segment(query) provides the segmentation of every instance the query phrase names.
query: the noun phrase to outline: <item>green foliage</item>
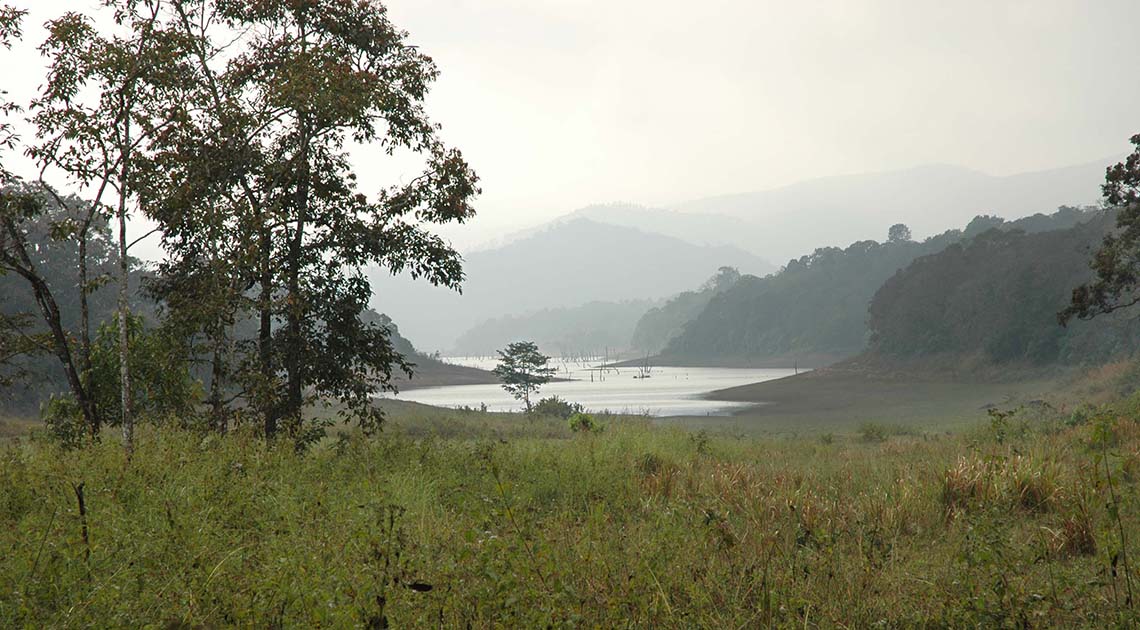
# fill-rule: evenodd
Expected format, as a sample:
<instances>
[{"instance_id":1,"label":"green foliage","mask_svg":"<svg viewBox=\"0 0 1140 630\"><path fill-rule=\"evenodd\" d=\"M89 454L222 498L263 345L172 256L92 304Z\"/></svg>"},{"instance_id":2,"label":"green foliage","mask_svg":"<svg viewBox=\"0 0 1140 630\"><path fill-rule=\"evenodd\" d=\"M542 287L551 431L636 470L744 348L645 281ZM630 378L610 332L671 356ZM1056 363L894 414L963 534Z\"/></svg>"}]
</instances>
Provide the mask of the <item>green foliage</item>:
<instances>
[{"instance_id":1,"label":"green foliage","mask_svg":"<svg viewBox=\"0 0 1140 630\"><path fill-rule=\"evenodd\" d=\"M1135 150L1125 160L1109 168L1102 188L1107 204L1116 208L1116 231L1104 236L1090 263L1095 275L1093 280L1077 286L1072 290L1070 304L1058 316L1063 324L1074 318L1088 319L1137 304L1140 300L1137 291L1140 287L1140 212L1140 133L1130 138Z\"/></svg>"},{"instance_id":2,"label":"green foliage","mask_svg":"<svg viewBox=\"0 0 1140 630\"><path fill-rule=\"evenodd\" d=\"M132 408L134 412L153 421L163 423L170 422L186 424L194 415L197 404L201 402L201 387L191 376L188 369L185 344L165 330L156 328L147 328L143 318L133 315L128 318L128 343L132 384ZM121 420L121 403L118 319L112 318L100 326L92 348L91 388L98 407L112 426Z\"/></svg>"},{"instance_id":3,"label":"green foliage","mask_svg":"<svg viewBox=\"0 0 1140 630\"><path fill-rule=\"evenodd\" d=\"M663 351L665 355L695 358L771 357L798 354L848 355L864 350L870 337L887 327L876 319L875 308L926 309L935 316L946 312L931 305L931 300L947 301L944 283L1002 282L1007 273L992 273L993 259L971 254L969 274L940 263L927 262L930 256L962 241L971 239L994 227L1003 234L1017 231L1036 232L1069 228L1094 216L1090 211L1063 207L1051 216L1036 215L1008 223L997 217L978 217L963 230L952 230L919 243L899 238L883 243L862 240L844 249L829 246L790 262L777 274L761 278L746 276L728 290L713 298L708 304ZM1023 308L1019 304L1010 307L1004 300L1026 299L1035 311L1056 307L1056 295L1026 293L1036 287L1027 286L1015 295L1002 296L1002 317L1021 317ZM924 273L922 285L907 283L905 297L895 273L907 268L906 277L916 277L915 268L936 268L950 278L931 279ZM1074 260L1074 252L1050 252L1058 269L1067 263L1064 274L1080 274L1082 265ZM979 324L973 313L957 312L952 317L974 330L989 328ZM911 323L910 314L900 311L890 324L899 319L921 332L926 322ZM1019 264L1028 268L1038 263L1033 258ZM872 307L872 326L868 328L868 307ZM871 304L874 296L880 305Z\"/></svg>"},{"instance_id":4,"label":"green foliage","mask_svg":"<svg viewBox=\"0 0 1140 630\"><path fill-rule=\"evenodd\" d=\"M41 405L41 417L45 424L47 435L61 447L67 450L78 448L84 444L87 429L84 423L82 412L74 397L67 395L53 395Z\"/></svg>"},{"instance_id":5,"label":"green foliage","mask_svg":"<svg viewBox=\"0 0 1140 630\"><path fill-rule=\"evenodd\" d=\"M555 395L549 397L543 398L533 406L532 411L536 415L556 417L565 420L578 413L582 413L584 409L582 405L578 403L571 403Z\"/></svg>"},{"instance_id":6,"label":"green foliage","mask_svg":"<svg viewBox=\"0 0 1140 630\"><path fill-rule=\"evenodd\" d=\"M498 351L501 360L493 371L501 380L503 388L515 398L524 401L527 413L533 409L529 398L538 392L541 386L552 379L556 369L548 365L549 357L539 352L537 345L533 342L524 341L512 343L504 350Z\"/></svg>"},{"instance_id":7,"label":"green foliage","mask_svg":"<svg viewBox=\"0 0 1140 630\"><path fill-rule=\"evenodd\" d=\"M574 432L589 433L600 431L602 427L595 420L594 415L581 412L576 412L568 418L567 423L568 427Z\"/></svg>"},{"instance_id":8,"label":"green foliage","mask_svg":"<svg viewBox=\"0 0 1140 630\"><path fill-rule=\"evenodd\" d=\"M904 242L912 240L912 233L909 227L905 224L899 223L891 226L888 231L888 242Z\"/></svg>"},{"instance_id":9,"label":"green foliage","mask_svg":"<svg viewBox=\"0 0 1140 630\"><path fill-rule=\"evenodd\" d=\"M0 448L0 546L9 551L0 565L0 627L48 626L333 627L372 625L395 627L747 627L758 622L775 627L991 627L1031 619L1035 627L1107 627L1130 618L1125 596L1134 571L1121 549L1120 527L1131 541L1140 531L1135 520L1135 483L1124 476L1121 457L1140 448L1140 425L1123 404L1111 406L1111 447L1103 448L1092 424L1066 429L1058 412L1037 429L976 452L969 436L862 443L786 437L753 439L624 421L589 439L575 439L566 422L519 422L517 415L432 411L417 419L393 411L392 429L373 439L354 429L298 455L287 443L267 444L241 426L225 437L144 425L130 466L112 441L66 453L53 442L33 439ZM75 489L81 484L86 504L81 517Z\"/></svg>"},{"instance_id":10,"label":"green foliage","mask_svg":"<svg viewBox=\"0 0 1140 630\"><path fill-rule=\"evenodd\" d=\"M945 354L978 355L995 362L1074 363L1100 361L1131 352L1140 338L1140 324L1121 318L1094 326L1076 324L1064 329L1056 324L1056 315L1071 287L1089 276L1083 261L1086 252L1111 228L1112 214L1091 214L1087 221L1071 228L1032 233L991 229L963 243L951 245L941 252L921 258L885 282L875 294L868 313L872 349L885 355L909 357Z\"/></svg>"},{"instance_id":11,"label":"green foliage","mask_svg":"<svg viewBox=\"0 0 1140 630\"><path fill-rule=\"evenodd\" d=\"M683 332L685 326L699 315L714 297L733 287L741 278L739 271L732 267L721 267L716 275L712 277L697 291L687 291L672 297L663 305L648 310L638 321L633 333L630 345L636 350L656 354L666 347L672 340Z\"/></svg>"}]
</instances>

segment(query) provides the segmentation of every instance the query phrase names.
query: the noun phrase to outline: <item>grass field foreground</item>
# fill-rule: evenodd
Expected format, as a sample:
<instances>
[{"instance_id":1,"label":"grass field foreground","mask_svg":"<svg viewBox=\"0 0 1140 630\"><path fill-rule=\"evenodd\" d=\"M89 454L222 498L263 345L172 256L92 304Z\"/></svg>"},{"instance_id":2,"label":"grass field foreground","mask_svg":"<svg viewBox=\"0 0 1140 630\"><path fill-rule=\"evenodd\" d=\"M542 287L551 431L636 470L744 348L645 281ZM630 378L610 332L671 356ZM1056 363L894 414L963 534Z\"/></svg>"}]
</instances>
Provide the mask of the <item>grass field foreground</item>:
<instances>
[{"instance_id":1,"label":"grass field foreground","mask_svg":"<svg viewBox=\"0 0 1140 630\"><path fill-rule=\"evenodd\" d=\"M497 416L471 422L463 435L399 424L377 439L346 432L303 454L239 432L223 437L169 429L144 429L129 465L111 437L94 447L67 452L41 438L19 438L0 449L0 627L344 627L897 627L1019 626L1096 627L1130 623L1139 577L1134 543L1140 540L1140 397L1113 404L1064 414L1047 407L1000 413L974 430L950 435L868 424L851 434L791 438L727 436L612 416L598 433L572 433L560 421Z\"/></svg>"}]
</instances>

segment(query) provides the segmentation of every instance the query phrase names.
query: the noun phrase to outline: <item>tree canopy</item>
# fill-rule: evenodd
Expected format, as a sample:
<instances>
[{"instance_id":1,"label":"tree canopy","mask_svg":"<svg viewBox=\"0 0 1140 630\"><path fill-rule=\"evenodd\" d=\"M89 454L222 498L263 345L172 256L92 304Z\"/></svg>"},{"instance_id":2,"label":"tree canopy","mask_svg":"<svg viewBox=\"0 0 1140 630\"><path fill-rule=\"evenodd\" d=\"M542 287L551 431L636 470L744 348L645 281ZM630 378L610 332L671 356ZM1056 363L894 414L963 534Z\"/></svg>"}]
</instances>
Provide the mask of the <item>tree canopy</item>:
<instances>
[{"instance_id":1,"label":"tree canopy","mask_svg":"<svg viewBox=\"0 0 1140 630\"><path fill-rule=\"evenodd\" d=\"M1067 323L1074 318L1089 319L1140 303L1140 208L1140 133L1130 138L1135 149L1125 160L1108 168L1102 189L1106 203L1116 208L1116 230L1104 236L1099 248L1093 255L1090 265L1095 276L1092 280L1073 289L1069 306L1057 315L1062 323Z\"/></svg>"},{"instance_id":2,"label":"tree canopy","mask_svg":"<svg viewBox=\"0 0 1140 630\"><path fill-rule=\"evenodd\" d=\"M391 388L392 369L412 370L392 341L389 328L368 313L372 293L365 268L405 271L432 284L458 289L464 277L460 256L428 226L471 219L478 179L459 151L443 143L423 104L439 72L432 60L389 20L385 6L364 0L273 0L251 4L218 0L106 0L97 15L68 12L48 22L48 38L41 48L50 64L40 95L31 104L28 121L36 128L36 141L22 148L48 173L62 173L68 182L96 195L72 209L79 215L69 233L82 248L76 271L82 314L76 349L63 326L55 337L58 354L79 351L69 370L75 373L73 392L83 403L83 385L90 375L92 343L86 300L96 287L85 248L103 237L106 216L118 219L118 324L124 437L129 449L131 334L127 215L144 214L157 224L166 254L148 291L160 302L163 326L184 338L193 364L208 363L211 416L223 431L230 420L256 419L270 438L283 428L300 441L319 434L320 426L306 426L305 409L318 401L335 401L340 415L374 431L383 419L371 398L378 389ZM387 186L366 181L349 160L352 145L387 156L415 155L423 166L418 175ZM19 34L20 11L0 11L0 45ZM0 128L0 145L16 149L17 141L6 124ZM17 197L5 198L6 216L17 217Z\"/></svg>"},{"instance_id":3,"label":"tree canopy","mask_svg":"<svg viewBox=\"0 0 1140 630\"><path fill-rule=\"evenodd\" d=\"M541 353L535 343L530 341L513 342L504 350L497 351L501 359L493 372L502 380L502 387L515 398L523 401L527 412L532 410L531 395L538 393L541 386L551 381L556 369L549 365L549 357Z\"/></svg>"},{"instance_id":4,"label":"tree canopy","mask_svg":"<svg viewBox=\"0 0 1140 630\"><path fill-rule=\"evenodd\" d=\"M1067 228L1090 217L1089 211L1063 207L1051 215L1037 215L1009 222L990 216L978 216L962 230L951 230L920 242L903 239L899 227L891 228L897 238L885 242L859 241L843 249L830 246L789 262L779 273L762 278L746 276L729 289L714 296L667 346L662 355L702 360L734 358L761 359L791 355L851 356L866 348L870 333L867 323L868 308L875 293L888 279L920 257L938 253L953 244L974 238L990 229L1038 231Z\"/></svg>"}]
</instances>

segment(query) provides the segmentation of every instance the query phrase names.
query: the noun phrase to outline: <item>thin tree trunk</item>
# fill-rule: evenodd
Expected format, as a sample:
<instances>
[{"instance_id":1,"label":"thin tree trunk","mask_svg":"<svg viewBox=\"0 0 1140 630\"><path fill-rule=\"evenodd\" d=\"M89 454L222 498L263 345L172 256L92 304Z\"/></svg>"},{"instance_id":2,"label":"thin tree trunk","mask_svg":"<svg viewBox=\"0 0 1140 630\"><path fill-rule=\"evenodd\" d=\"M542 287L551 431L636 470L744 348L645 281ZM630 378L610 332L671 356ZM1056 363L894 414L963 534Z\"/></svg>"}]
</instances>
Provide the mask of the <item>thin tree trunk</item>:
<instances>
[{"instance_id":1,"label":"thin tree trunk","mask_svg":"<svg viewBox=\"0 0 1140 630\"><path fill-rule=\"evenodd\" d=\"M31 284L34 296L45 322L51 331L55 353L63 367L72 393L80 407L92 442L97 440L100 428L94 405L79 376L71 351L67 335L63 328L59 308L46 282L39 276L22 240L20 232L10 222L4 225L20 258L11 267Z\"/></svg>"},{"instance_id":2,"label":"thin tree trunk","mask_svg":"<svg viewBox=\"0 0 1140 630\"><path fill-rule=\"evenodd\" d=\"M300 275L309 198L308 173L308 150L307 141L303 140L302 155L300 162L301 170L297 193L297 226L289 245L288 258L288 280L287 342L286 355L287 389L287 413L292 431L297 431L301 428L303 400L303 384L301 323L304 306L300 292Z\"/></svg>"},{"instance_id":3,"label":"thin tree trunk","mask_svg":"<svg viewBox=\"0 0 1140 630\"><path fill-rule=\"evenodd\" d=\"M258 340L259 360L264 389L270 388L274 378L274 370L272 358L272 289L273 277L271 265L271 240L268 228L263 225L259 239L260 271L260 291L258 306L260 322ZM278 430L278 407L275 395L265 390L264 395L264 430L266 439L274 439ZM262 220L264 224L264 214Z\"/></svg>"},{"instance_id":4,"label":"thin tree trunk","mask_svg":"<svg viewBox=\"0 0 1140 630\"><path fill-rule=\"evenodd\" d=\"M227 433L228 425L225 410L222 401L222 384L224 377L224 339L223 324L219 323L218 330L214 331L210 402L212 410L212 418L215 430L222 434Z\"/></svg>"},{"instance_id":5,"label":"thin tree trunk","mask_svg":"<svg viewBox=\"0 0 1140 630\"><path fill-rule=\"evenodd\" d=\"M120 377L121 381L122 435L123 445L128 459L133 455L134 441L134 420L131 407L131 385L129 363L129 334L128 327L129 305L129 268L127 252L126 206L127 202L130 155L130 117L125 120L123 159L121 169L118 211L119 237L119 295L118 299L119 349Z\"/></svg>"}]
</instances>

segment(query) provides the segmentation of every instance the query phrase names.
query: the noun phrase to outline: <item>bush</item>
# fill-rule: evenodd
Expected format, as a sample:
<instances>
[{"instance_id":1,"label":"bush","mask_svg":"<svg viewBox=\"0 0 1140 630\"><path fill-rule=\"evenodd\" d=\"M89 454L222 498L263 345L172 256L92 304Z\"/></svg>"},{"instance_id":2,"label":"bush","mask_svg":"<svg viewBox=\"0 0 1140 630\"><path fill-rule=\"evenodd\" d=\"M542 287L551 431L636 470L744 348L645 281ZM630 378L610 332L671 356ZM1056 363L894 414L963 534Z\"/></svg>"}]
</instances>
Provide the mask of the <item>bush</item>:
<instances>
[{"instance_id":1,"label":"bush","mask_svg":"<svg viewBox=\"0 0 1140 630\"><path fill-rule=\"evenodd\" d=\"M569 402L554 395L543 399L533 406L532 413L539 415L546 416L557 417L565 420L576 414L585 412L581 404Z\"/></svg>"},{"instance_id":2,"label":"bush","mask_svg":"<svg viewBox=\"0 0 1140 630\"><path fill-rule=\"evenodd\" d=\"M45 424L47 435L65 449L78 448L84 444L87 429L79 405L72 396L68 395L52 395L50 399L41 405L41 416Z\"/></svg>"},{"instance_id":3,"label":"bush","mask_svg":"<svg viewBox=\"0 0 1140 630\"><path fill-rule=\"evenodd\" d=\"M571 430L575 432L595 432L601 427L595 422L594 417L590 414L579 412L569 417L568 421L568 425Z\"/></svg>"}]
</instances>

